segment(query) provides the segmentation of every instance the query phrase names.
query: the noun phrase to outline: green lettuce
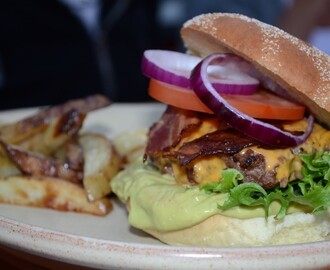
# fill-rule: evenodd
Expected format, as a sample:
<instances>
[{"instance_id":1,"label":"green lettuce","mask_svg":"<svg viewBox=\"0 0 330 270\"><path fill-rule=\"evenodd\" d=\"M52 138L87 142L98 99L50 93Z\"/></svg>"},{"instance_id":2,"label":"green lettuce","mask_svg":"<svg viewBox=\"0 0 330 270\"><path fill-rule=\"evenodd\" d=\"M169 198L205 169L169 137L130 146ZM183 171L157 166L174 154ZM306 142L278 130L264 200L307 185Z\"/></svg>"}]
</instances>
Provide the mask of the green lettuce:
<instances>
[{"instance_id":1,"label":"green lettuce","mask_svg":"<svg viewBox=\"0 0 330 270\"><path fill-rule=\"evenodd\" d=\"M219 208L224 210L232 207L241 205L246 206L263 206L266 214L266 218L268 217L270 204L274 201L278 201L281 206L275 217L277 219L282 219L286 214L290 204L295 203L310 208L312 213L321 213L327 210L330 205L330 152L321 151L317 153L302 154L300 157L303 163L302 173L303 179L292 181L284 188L278 187L270 190L266 190L257 183L242 183L243 175L235 169L226 169L222 171L222 177L221 181L213 183L208 183L200 186L200 188L208 193L228 193L229 197L222 205L218 205Z\"/></svg>"}]
</instances>

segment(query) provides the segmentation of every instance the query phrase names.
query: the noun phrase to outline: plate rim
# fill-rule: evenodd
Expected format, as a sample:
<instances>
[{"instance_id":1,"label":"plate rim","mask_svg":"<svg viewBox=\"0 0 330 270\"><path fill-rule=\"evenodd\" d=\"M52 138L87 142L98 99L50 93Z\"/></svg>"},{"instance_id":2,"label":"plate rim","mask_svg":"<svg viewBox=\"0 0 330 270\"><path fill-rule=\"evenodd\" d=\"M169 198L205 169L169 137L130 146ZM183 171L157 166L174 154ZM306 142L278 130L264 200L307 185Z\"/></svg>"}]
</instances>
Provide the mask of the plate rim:
<instances>
[{"instance_id":1,"label":"plate rim","mask_svg":"<svg viewBox=\"0 0 330 270\"><path fill-rule=\"evenodd\" d=\"M221 247L217 248L207 247L197 247L175 246L135 243L98 239L86 236L81 236L49 229L16 221L9 218L0 217L0 242L12 248L43 257L76 265L80 265L104 269L111 267L130 269L148 269L165 262L170 260L171 269L191 269L190 267L195 266L207 268L212 266L223 267L230 267L230 269L237 269L243 264L249 262L251 269L271 269L279 267L293 269L311 269L330 266L330 241L325 241L299 244L261 247ZM298 263L296 256L304 257L304 262ZM259 265L254 265L250 256L254 256ZM265 268L265 267L271 263L272 268ZM80 256L85 254L89 256Z\"/></svg>"}]
</instances>

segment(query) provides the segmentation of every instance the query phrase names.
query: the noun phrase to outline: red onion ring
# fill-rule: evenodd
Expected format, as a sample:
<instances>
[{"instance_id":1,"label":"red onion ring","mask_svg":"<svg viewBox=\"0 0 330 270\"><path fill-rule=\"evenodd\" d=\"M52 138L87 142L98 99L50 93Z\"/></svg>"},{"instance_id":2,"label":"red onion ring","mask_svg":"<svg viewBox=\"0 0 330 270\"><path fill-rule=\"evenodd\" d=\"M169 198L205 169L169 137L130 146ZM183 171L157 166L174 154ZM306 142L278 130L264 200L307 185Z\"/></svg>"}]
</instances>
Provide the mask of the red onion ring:
<instances>
[{"instance_id":1,"label":"red onion ring","mask_svg":"<svg viewBox=\"0 0 330 270\"><path fill-rule=\"evenodd\" d=\"M314 118L311 114L308 118L308 126L306 130L302 135L296 136L289 132L284 131L272 125L253 118L241 112L233 107L215 90L208 77L207 68L213 61L223 59L223 54L212 54L201 61L193 70L190 78L193 89L202 102L213 111L215 115L223 120L246 135L251 137L265 144L266 144L278 147L294 147L304 142L308 137L312 131L314 120Z\"/></svg>"},{"instance_id":2,"label":"red onion ring","mask_svg":"<svg viewBox=\"0 0 330 270\"><path fill-rule=\"evenodd\" d=\"M202 59L198 57L182 53L172 51L160 50L146 50L143 55L142 62L142 71L146 76L157 80L166 83L180 87L191 89L190 76L192 70ZM223 60L220 65L209 66L208 71L213 86L218 92L223 94L244 95L249 95L255 93L259 87L259 81L255 78L242 71L239 67L241 63L246 61L231 54L223 54Z\"/></svg>"},{"instance_id":3,"label":"red onion ring","mask_svg":"<svg viewBox=\"0 0 330 270\"><path fill-rule=\"evenodd\" d=\"M278 84L277 83L261 73L251 64L249 65L245 65L242 67L242 71L251 76L257 79L264 88L269 90L277 95L290 101L295 102L295 100Z\"/></svg>"}]
</instances>

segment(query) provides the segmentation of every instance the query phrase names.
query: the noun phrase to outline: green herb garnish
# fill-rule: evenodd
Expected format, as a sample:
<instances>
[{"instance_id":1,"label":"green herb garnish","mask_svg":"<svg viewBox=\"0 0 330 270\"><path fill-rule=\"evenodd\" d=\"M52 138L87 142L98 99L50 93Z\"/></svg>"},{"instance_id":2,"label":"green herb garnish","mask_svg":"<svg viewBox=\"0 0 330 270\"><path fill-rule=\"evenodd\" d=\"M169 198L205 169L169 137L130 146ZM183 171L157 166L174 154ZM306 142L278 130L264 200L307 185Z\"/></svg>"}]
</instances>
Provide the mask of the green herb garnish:
<instances>
[{"instance_id":1,"label":"green herb garnish","mask_svg":"<svg viewBox=\"0 0 330 270\"><path fill-rule=\"evenodd\" d=\"M278 187L270 190L266 190L257 183L241 183L243 176L240 172L235 169L226 169L222 171L222 178L220 182L214 183L208 183L199 187L208 193L229 193L229 197L222 205L218 205L219 208L224 210L232 207L241 205L248 206L264 206L267 218L269 214L269 206L274 201L278 201L282 206L274 218L281 219L285 216L290 204L294 203L309 207L313 213L320 213L326 211L330 204L330 152L322 152L317 153L303 154L300 157L303 162L303 166L302 170L303 178L299 180L292 181L288 183L287 187L283 188Z\"/></svg>"}]
</instances>

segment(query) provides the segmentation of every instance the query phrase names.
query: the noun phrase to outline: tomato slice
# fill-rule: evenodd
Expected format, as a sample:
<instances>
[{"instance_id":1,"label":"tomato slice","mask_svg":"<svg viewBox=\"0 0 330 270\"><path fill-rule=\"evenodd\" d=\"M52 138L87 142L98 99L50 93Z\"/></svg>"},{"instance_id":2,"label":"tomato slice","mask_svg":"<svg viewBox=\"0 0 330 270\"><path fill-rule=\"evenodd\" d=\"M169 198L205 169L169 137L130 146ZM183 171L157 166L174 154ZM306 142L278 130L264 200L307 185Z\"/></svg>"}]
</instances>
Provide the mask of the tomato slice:
<instances>
[{"instance_id":1,"label":"tomato slice","mask_svg":"<svg viewBox=\"0 0 330 270\"><path fill-rule=\"evenodd\" d=\"M261 90L256 93L251 95L221 95L231 105L242 112L254 118L280 120L298 120L304 118L305 107L301 105L288 101L271 93ZM155 99L162 102L179 108L209 113L213 113L209 108L202 103L193 90L179 87L161 82L153 79L151 79L149 85L149 95Z\"/></svg>"}]
</instances>

